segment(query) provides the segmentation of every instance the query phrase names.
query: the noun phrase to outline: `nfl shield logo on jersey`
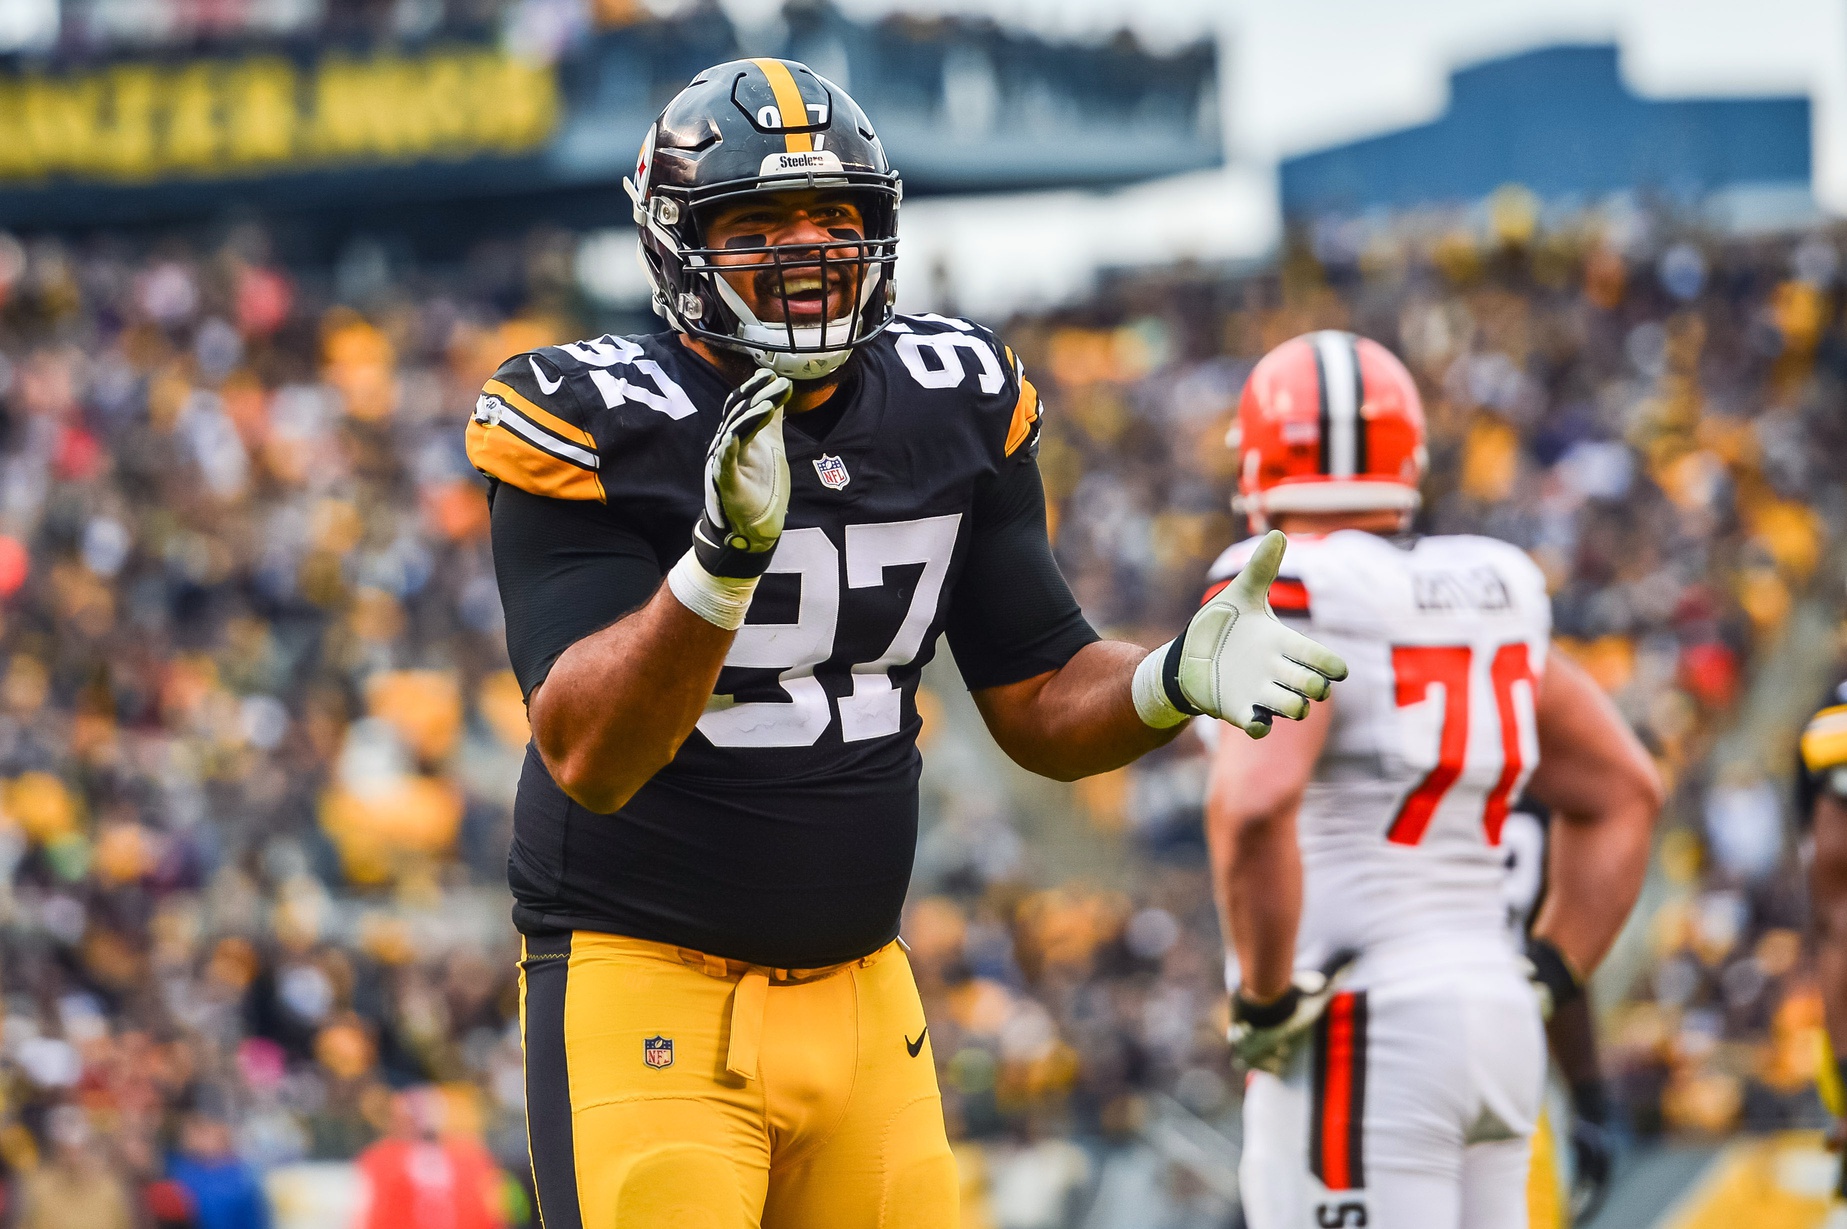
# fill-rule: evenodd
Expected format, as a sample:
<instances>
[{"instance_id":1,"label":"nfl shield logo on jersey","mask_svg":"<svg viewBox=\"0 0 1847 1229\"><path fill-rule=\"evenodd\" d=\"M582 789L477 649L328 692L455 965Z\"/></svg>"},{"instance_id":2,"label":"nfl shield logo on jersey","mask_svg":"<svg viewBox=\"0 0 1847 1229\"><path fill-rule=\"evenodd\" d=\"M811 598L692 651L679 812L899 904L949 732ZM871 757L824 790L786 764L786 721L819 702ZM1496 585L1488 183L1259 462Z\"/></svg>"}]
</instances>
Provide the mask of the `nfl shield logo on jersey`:
<instances>
[{"instance_id":1,"label":"nfl shield logo on jersey","mask_svg":"<svg viewBox=\"0 0 1847 1229\"><path fill-rule=\"evenodd\" d=\"M813 462L816 471L822 483L831 490L841 490L850 482L850 476L843 462L839 457L824 454Z\"/></svg>"},{"instance_id":2,"label":"nfl shield logo on jersey","mask_svg":"<svg viewBox=\"0 0 1847 1229\"><path fill-rule=\"evenodd\" d=\"M644 1039L644 1061L648 1066L658 1069L671 1065L673 1061L673 1039L656 1036Z\"/></svg>"}]
</instances>

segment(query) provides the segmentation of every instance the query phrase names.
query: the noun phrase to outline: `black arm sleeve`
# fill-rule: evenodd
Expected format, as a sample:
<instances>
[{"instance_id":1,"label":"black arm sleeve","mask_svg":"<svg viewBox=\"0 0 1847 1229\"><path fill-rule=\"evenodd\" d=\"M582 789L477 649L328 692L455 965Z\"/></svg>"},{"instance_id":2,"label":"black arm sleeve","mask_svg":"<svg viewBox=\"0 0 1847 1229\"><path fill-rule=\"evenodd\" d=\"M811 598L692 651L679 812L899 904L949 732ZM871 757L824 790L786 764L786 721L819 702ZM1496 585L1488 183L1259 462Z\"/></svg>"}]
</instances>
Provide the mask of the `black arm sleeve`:
<instances>
[{"instance_id":1,"label":"black arm sleeve","mask_svg":"<svg viewBox=\"0 0 1847 1229\"><path fill-rule=\"evenodd\" d=\"M1101 639L1087 622L1055 562L1048 537L1044 493L1035 460L1007 466L976 498L973 535L964 568L953 595L945 633L967 685L972 691L1011 683L1059 668L1087 644Z\"/></svg>"},{"instance_id":2,"label":"black arm sleeve","mask_svg":"<svg viewBox=\"0 0 1847 1229\"><path fill-rule=\"evenodd\" d=\"M498 481L490 494L492 548L506 624L508 653L525 697L543 681L557 657L574 642L610 624L648 601L664 573L649 542L604 505L538 496Z\"/></svg>"}]
</instances>

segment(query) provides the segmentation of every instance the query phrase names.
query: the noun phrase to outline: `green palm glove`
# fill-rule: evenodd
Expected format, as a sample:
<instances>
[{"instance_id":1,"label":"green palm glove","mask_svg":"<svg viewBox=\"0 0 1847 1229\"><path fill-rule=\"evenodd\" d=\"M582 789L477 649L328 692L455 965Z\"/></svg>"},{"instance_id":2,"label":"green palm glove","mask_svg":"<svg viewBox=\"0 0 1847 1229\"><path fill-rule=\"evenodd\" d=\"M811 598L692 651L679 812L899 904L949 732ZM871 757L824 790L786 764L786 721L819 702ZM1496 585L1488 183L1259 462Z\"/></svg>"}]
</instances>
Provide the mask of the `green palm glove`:
<instances>
[{"instance_id":1,"label":"green palm glove","mask_svg":"<svg viewBox=\"0 0 1847 1229\"><path fill-rule=\"evenodd\" d=\"M1346 663L1328 649L1280 623L1269 606L1266 595L1279 570L1287 542L1281 531L1271 531L1257 548L1241 573L1200 608L1182 635L1150 654L1137 670L1132 688L1136 707L1145 724L1162 729L1202 713L1224 720L1258 739L1267 734L1273 714L1299 720L1307 714L1310 701L1326 699L1333 683L1347 677Z\"/></svg>"},{"instance_id":2,"label":"green palm glove","mask_svg":"<svg viewBox=\"0 0 1847 1229\"><path fill-rule=\"evenodd\" d=\"M734 631L742 625L760 576L768 569L781 535L791 492L783 433L783 416L793 391L790 380L760 369L727 397L705 461L703 513L693 527L691 548L669 572L666 580L675 597L693 613L721 628Z\"/></svg>"}]
</instances>

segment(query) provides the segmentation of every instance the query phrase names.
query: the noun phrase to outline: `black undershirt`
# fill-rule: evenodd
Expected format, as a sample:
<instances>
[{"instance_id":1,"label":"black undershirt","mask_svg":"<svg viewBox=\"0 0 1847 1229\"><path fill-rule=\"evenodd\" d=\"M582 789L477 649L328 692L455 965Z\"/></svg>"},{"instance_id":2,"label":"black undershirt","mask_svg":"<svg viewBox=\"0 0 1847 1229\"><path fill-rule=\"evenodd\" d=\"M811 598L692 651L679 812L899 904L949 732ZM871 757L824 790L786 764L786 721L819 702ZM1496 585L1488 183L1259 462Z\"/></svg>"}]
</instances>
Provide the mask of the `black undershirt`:
<instances>
[{"instance_id":1,"label":"black undershirt","mask_svg":"<svg viewBox=\"0 0 1847 1229\"><path fill-rule=\"evenodd\" d=\"M800 432L813 442L818 444L824 441L842 417L853 396L852 390L846 387L844 380L828 399L817 406L806 411L785 415L786 428Z\"/></svg>"}]
</instances>

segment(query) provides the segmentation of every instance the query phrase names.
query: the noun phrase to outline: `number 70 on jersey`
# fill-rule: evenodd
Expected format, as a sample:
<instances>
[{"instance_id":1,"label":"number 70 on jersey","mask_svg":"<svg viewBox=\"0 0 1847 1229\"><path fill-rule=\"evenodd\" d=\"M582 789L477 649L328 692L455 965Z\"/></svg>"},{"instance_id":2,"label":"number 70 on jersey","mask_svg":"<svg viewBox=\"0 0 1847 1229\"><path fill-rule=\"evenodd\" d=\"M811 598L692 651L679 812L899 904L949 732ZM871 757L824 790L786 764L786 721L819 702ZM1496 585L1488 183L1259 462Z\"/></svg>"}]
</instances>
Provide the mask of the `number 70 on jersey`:
<instances>
[{"instance_id":1,"label":"number 70 on jersey","mask_svg":"<svg viewBox=\"0 0 1847 1229\"><path fill-rule=\"evenodd\" d=\"M1394 844L1417 845L1423 840L1441 803L1467 767L1471 729L1470 696L1476 649L1468 645L1397 645L1392 647L1395 702L1400 709L1442 698L1436 762L1407 795L1385 833ZM1515 791L1530 767L1522 741L1516 687L1526 692L1529 714L1536 704L1538 683L1527 643L1519 640L1494 647L1488 670L1494 704L1501 765L1497 778L1485 798L1481 820L1488 844L1497 846Z\"/></svg>"}]
</instances>

